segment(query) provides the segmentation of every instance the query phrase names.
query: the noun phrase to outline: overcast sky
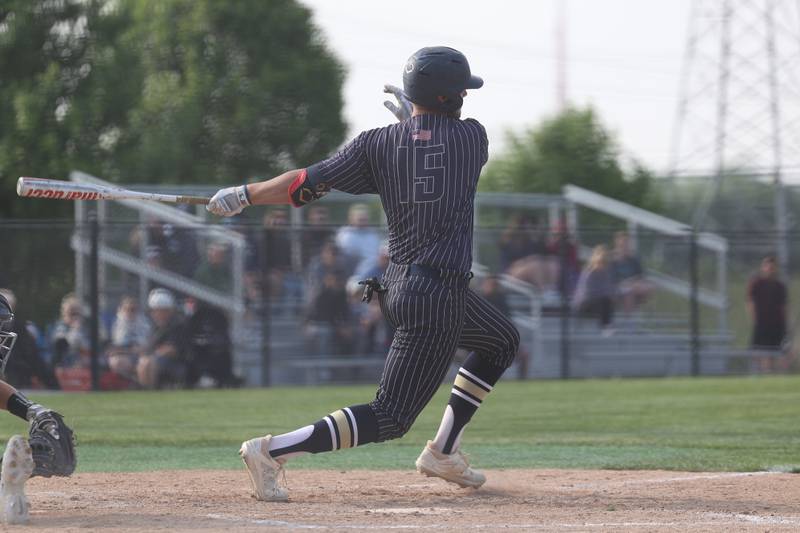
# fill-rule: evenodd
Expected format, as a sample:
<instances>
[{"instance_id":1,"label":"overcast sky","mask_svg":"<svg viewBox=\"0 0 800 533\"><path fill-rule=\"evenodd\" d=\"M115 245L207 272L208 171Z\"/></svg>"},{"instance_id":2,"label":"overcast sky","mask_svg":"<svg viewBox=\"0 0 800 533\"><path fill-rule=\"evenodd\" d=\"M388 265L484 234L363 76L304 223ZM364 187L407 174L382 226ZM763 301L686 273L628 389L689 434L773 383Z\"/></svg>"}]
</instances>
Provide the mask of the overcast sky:
<instances>
[{"instance_id":1,"label":"overcast sky","mask_svg":"<svg viewBox=\"0 0 800 533\"><path fill-rule=\"evenodd\" d=\"M315 23L322 29L331 48L348 69L345 90L345 115L351 133L391 123L392 117L383 107L383 83L402 84L402 68L408 56L421 46L448 45L465 52L474 73L484 77L485 86L468 94L463 115L477 118L487 127L492 154L502 149L504 131L534 125L557 110L556 73L556 2L566 0L496 1L462 0L457 2L348 0L301 0L313 10ZM567 0L567 94L569 102L579 105L591 104L597 109L604 123L617 134L625 154L638 159L659 172L667 167L678 92L679 80L688 27L690 0Z\"/></svg>"}]
</instances>

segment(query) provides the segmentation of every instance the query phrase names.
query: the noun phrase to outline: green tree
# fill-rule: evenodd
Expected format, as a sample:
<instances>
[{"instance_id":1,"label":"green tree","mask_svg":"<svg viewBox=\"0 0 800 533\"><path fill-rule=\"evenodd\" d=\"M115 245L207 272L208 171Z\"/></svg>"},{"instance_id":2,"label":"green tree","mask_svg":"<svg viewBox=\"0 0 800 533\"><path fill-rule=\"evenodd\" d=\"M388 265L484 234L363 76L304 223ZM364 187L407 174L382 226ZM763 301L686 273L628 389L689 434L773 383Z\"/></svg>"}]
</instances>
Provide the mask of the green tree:
<instances>
[{"instance_id":1,"label":"green tree","mask_svg":"<svg viewBox=\"0 0 800 533\"><path fill-rule=\"evenodd\" d=\"M625 172L620 162L619 148L613 135L602 125L593 109L587 109L569 108L558 115L543 122L537 127L528 129L518 134L509 131L507 138L508 147L502 155L492 158L480 181L480 189L486 191L497 191L559 194L565 184L573 184L639 206L650 208L656 203L651 196L651 173L635 162L631 171Z\"/></svg>"},{"instance_id":2,"label":"green tree","mask_svg":"<svg viewBox=\"0 0 800 533\"><path fill-rule=\"evenodd\" d=\"M342 142L346 127L341 115L343 70L312 23L309 10L293 0L219 2L214 0L64 0L6 0L0 7L0 211L3 216L54 216L71 214L71 205L57 202L16 201L12 186L19 175L65 178L70 170L79 168L114 181L174 183L232 183L254 175L268 175L324 157Z\"/></svg>"}]
</instances>

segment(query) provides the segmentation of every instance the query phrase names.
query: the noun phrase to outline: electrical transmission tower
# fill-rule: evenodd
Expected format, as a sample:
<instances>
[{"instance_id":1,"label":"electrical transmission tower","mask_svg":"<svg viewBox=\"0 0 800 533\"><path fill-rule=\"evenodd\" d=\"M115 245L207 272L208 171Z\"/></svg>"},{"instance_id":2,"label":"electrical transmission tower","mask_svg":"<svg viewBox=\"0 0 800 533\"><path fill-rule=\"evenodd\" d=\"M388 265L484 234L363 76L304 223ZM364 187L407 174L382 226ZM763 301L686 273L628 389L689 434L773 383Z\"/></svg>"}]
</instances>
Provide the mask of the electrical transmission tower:
<instances>
[{"instance_id":1,"label":"electrical transmission tower","mask_svg":"<svg viewBox=\"0 0 800 533\"><path fill-rule=\"evenodd\" d=\"M785 272L788 265L786 200L783 185L786 178L800 177L800 0L696 0L692 3L676 121L673 130L670 170L672 176L713 176L712 183L695 212L694 226L701 231L705 225L708 209L717 195L726 176L741 175L772 182L774 189L774 217L778 258Z\"/></svg>"}]
</instances>

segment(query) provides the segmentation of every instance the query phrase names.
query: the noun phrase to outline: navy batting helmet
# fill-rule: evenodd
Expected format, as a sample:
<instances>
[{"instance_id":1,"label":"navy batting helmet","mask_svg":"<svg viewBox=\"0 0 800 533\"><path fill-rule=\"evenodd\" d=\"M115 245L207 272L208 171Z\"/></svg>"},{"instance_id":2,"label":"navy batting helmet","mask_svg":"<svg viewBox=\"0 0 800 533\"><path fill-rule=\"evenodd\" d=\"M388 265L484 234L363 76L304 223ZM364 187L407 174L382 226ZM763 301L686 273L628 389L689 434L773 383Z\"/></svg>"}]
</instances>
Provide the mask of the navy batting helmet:
<instances>
[{"instance_id":1,"label":"navy batting helmet","mask_svg":"<svg viewBox=\"0 0 800 533\"><path fill-rule=\"evenodd\" d=\"M441 46L423 48L414 53L406 63L403 76L404 94L411 102L427 108L450 112L460 109L463 103L462 92L467 89L476 89L482 87L484 81L479 77L472 75L466 57L460 52L452 48Z\"/></svg>"}]
</instances>

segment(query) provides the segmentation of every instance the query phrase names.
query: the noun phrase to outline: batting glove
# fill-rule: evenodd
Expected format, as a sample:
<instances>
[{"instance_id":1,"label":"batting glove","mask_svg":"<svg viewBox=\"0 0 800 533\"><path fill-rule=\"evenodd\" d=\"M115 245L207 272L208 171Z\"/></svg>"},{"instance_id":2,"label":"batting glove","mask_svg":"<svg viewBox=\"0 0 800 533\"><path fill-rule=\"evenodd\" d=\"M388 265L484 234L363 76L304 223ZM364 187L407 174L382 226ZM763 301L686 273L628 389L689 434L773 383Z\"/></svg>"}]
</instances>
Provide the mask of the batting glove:
<instances>
[{"instance_id":1,"label":"batting glove","mask_svg":"<svg viewBox=\"0 0 800 533\"><path fill-rule=\"evenodd\" d=\"M236 215L242 212L244 208L251 205L247 190L246 185L230 187L219 190L211 199L206 208L210 212L216 215L228 217Z\"/></svg>"},{"instance_id":2,"label":"batting glove","mask_svg":"<svg viewBox=\"0 0 800 533\"><path fill-rule=\"evenodd\" d=\"M412 114L412 104L399 88L392 85L386 84L384 87L384 93L393 94L398 102L398 106L388 100L384 101L384 105L388 110L394 114L398 121L402 122L410 118Z\"/></svg>"}]
</instances>

